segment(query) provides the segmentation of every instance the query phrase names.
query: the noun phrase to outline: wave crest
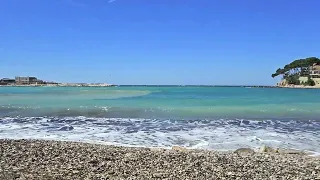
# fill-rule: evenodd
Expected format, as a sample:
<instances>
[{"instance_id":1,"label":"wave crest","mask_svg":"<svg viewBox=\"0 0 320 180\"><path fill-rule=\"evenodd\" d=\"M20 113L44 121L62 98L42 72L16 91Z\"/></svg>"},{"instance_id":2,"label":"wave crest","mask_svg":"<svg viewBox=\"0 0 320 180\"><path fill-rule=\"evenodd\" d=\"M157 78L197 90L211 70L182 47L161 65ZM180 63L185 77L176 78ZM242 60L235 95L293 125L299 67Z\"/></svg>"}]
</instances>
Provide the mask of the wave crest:
<instances>
[{"instance_id":1,"label":"wave crest","mask_svg":"<svg viewBox=\"0 0 320 180\"><path fill-rule=\"evenodd\" d=\"M99 118L79 116L80 117L23 117L25 118L12 117L0 118L0 136L3 138L29 138L80 141L131 146L154 147L170 147L174 145L184 146L192 148L199 148L223 150L231 150L243 147L247 147L256 148L265 145L274 146L284 148L296 148L309 151L320 152L320 121L314 120L303 121L299 120L261 120L235 119L211 119L189 120L165 119L123 118Z\"/></svg>"}]
</instances>

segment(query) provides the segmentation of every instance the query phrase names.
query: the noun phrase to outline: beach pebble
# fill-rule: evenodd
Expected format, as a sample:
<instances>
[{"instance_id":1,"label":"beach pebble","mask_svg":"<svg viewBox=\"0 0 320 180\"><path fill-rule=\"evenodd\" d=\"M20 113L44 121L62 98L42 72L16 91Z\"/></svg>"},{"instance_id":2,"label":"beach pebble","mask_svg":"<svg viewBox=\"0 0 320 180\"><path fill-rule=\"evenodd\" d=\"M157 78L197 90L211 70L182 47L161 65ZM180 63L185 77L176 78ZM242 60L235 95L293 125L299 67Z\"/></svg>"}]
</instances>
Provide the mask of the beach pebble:
<instances>
[{"instance_id":1,"label":"beach pebble","mask_svg":"<svg viewBox=\"0 0 320 180\"><path fill-rule=\"evenodd\" d=\"M240 155L250 155L255 153L255 151L249 148L240 148L238 149L234 152Z\"/></svg>"},{"instance_id":2,"label":"beach pebble","mask_svg":"<svg viewBox=\"0 0 320 180\"><path fill-rule=\"evenodd\" d=\"M0 140L0 180L23 179L114 179L193 179L201 180L214 179L316 179L320 177L320 158L307 156L303 154L261 153L254 153L253 149L245 148L237 149L236 153L199 150L188 150L182 147L176 148L172 148L172 150L143 148L134 148L111 146L98 145L83 143L50 141L36 140ZM239 153L249 154L249 156L239 156Z\"/></svg>"}]
</instances>

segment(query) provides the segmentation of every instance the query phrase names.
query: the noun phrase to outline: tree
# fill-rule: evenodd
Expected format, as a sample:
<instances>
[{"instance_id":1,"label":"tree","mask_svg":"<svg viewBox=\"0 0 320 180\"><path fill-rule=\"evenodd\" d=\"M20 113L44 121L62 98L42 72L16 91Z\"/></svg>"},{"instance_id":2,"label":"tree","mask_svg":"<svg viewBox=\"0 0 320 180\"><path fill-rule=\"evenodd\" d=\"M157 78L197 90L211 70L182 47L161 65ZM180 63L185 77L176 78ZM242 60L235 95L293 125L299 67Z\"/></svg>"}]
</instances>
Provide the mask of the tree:
<instances>
[{"instance_id":1,"label":"tree","mask_svg":"<svg viewBox=\"0 0 320 180\"><path fill-rule=\"evenodd\" d=\"M308 76L308 79L306 83L304 83L308 86L315 86L315 83L313 79L310 78L312 77Z\"/></svg>"},{"instance_id":2,"label":"tree","mask_svg":"<svg viewBox=\"0 0 320 180\"><path fill-rule=\"evenodd\" d=\"M299 75L298 74L294 74L292 75L288 75L286 78L288 84L299 85L300 85Z\"/></svg>"},{"instance_id":3,"label":"tree","mask_svg":"<svg viewBox=\"0 0 320 180\"><path fill-rule=\"evenodd\" d=\"M314 64L319 65L320 65L320 59L316 57L310 57L308 58L295 60L292 62L286 65L282 68L278 68L275 73L271 74L272 78L282 75L285 79L290 77L291 79L290 75L294 75L305 76L309 75L309 67L313 66Z\"/></svg>"}]
</instances>

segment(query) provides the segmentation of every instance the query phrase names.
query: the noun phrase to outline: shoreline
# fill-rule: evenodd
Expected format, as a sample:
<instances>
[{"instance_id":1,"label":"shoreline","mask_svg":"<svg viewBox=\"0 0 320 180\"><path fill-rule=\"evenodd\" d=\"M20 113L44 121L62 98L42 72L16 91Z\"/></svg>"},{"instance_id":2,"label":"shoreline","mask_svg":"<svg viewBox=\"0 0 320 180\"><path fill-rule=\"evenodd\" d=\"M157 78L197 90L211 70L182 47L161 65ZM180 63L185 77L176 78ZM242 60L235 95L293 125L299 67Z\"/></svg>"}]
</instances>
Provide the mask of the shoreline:
<instances>
[{"instance_id":1,"label":"shoreline","mask_svg":"<svg viewBox=\"0 0 320 180\"><path fill-rule=\"evenodd\" d=\"M257 85L249 86L245 85L243 86L239 85L235 86L229 85L231 86L225 85L227 86L213 85L124 85L104 84L37 84L38 85L34 84L30 85L0 85L0 87L115 87L119 86L128 87L212 87L221 88L225 87L232 88L261 88L280 89L284 88L293 89L320 89L320 86L308 86L296 85L292 85L278 86L280 85L272 86Z\"/></svg>"},{"instance_id":2,"label":"shoreline","mask_svg":"<svg viewBox=\"0 0 320 180\"><path fill-rule=\"evenodd\" d=\"M193 150L180 147L172 147L172 149L125 147L120 146L104 145L86 143L59 141L33 140L18 140L0 139L0 152L2 159L0 162L0 179L11 179L15 178L36 179L131 179L235 179L277 179L285 177L289 179L315 179L320 177L320 157L312 157L299 153L280 153L267 148L263 149L263 152L255 152L246 148L241 148L234 152L222 152L206 150Z\"/></svg>"},{"instance_id":3,"label":"shoreline","mask_svg":"<svg viewBox=\"0 0 320 180\"><path fill-rule=\"evenodd\" d=\"M310 86L296 85L286 85L284 86L278 86L278 88L285 88L300 89L320 89L320 86Z\"/></svg>"}]
</instances>

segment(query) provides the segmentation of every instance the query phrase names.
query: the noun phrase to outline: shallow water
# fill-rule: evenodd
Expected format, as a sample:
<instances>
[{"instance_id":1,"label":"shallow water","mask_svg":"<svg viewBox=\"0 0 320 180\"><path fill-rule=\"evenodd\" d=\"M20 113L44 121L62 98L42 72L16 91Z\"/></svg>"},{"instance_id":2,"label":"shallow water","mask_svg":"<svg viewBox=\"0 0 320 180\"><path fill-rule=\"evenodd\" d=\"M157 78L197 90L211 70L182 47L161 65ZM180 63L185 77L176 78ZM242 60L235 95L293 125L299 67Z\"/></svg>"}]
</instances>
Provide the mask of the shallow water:
<instances>
[{"instance_id":1,"label":"shallow water","mask_svg":"<svg viewBox=\"0 0 320 180\"><path fill-rule=\"evenodd\" d=\"M186 146L192 148L199 148L225 150L230 150L242 147L249 147L256 148L265 145L287 148L292 148L320 152L320 98L317 98L320 93L318 89L284 89L250 88L196 87L89 87L0 87L0 138L30 138L79 141L133 146L156 147L169 147L173 145Z\"/></svg>"}]
</instances>

